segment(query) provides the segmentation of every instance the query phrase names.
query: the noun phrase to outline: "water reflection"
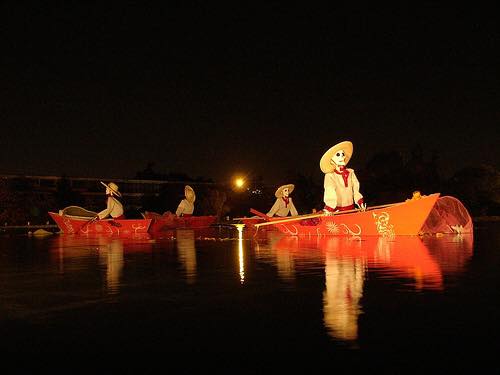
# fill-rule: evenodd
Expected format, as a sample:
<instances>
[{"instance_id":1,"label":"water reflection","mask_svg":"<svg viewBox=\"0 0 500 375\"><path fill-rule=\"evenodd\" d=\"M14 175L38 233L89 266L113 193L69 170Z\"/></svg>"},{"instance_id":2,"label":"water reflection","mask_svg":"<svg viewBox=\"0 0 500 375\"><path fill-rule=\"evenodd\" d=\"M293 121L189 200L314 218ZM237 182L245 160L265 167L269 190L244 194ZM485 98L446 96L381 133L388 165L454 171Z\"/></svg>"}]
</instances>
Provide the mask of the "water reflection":
<instances>
[{"instance_id":1,"label":"water reflection","mask_svg":"<svg viewBox=\"0 0 500 375\"><path fill-rule=\"evenodd\" d=\"M236 227L238 232L238 257L239 269L240 283L243 284L245 280L245 268L244 261L243 240L243 229L245 225L243 224L235 224Z\"/></svg>"},{"instance_id":2,"label":"water reflection","mask_svg":"<svg viewBox=\"0 0 500 375\"><path fill-rule=\"evenodd\" d=\"M106 289L109 294L117 294L119 291L121 283L120 284L124 262L124 257L123 240L117 239L113 239L108 242L100 238L99 264L106 268Z\"/></svg>"},{"instance_id":3,"label":"water reflection","mask_svg":"<svg viewBox=\"0 0 500 375\"><path fill-rule=\"evenodd\" d=\"M295 271L297 267L296 265L295 258L299 255L295 252L299 248L298 243L298 238L293 236L282 236L278 231L269 231L265 233L267 240L267 245L261 246L257 241L255 245L256 249L256 255L258 259L266 260L270 261L276 265L278 275L283 281L290 282L295 279Z\"/></svg>"},{"instance_id":4,"label":"water reflection","mask_svg":"<svg viewBox=\"0 0 500 375\"><path fill-rule=\"evenodd\" d=\"M331 336L344 340L353 340L357 339L358 333L358 317L361 311L359 301L363 294L363 285L365 273L364 265L362 259L338 259L332 253L327 253L325 261L325 290L323 294L323 303L324 323Z\"/></svg>"},{"instance_id":5,"label":"water reflection","mask_svg":"<svg viewBox=\"0 0 500 375\"><path fill-rule=\"evenodd\" d=\"M450 234L437 237L435 236L425 236L423 240L432 255L440 265L443 272L450 275L465 271L465 268L472 257L473 253L473 234Z\"/></svg>"},{"instance_id":6,"label":"water reflection","mask_svg":"<svg viewBox=\"0 0 500 375\"><path fill-rule=\"evenodd\" d=\"M472 235L459 235L453 234L437 237L400 236L395 238L375 237L358 238L330 236L317 237L317 236L306 237L286 236L273 233L268 233L266 242L258 244L259 257L273 262L276 266L279 277L288 280L295 273L301 271L296 261L307 257L311 258L306 268L310 271L312 262L317 262L319 256L324 263L325 285L323 297L324 326L333 338L353 342L358 338L358 318L362 312L361 299L368 272L377 272L384 280L395 281L412 292L433 291L442 291L444 287L444 272L449 274L463 270L472 255Z\"/></svg>"},{"instance_id":7,"label":"water reflection","mask_svg":"<svg viewBox=\"0 0 500 375\"><path fill-rule=\"evenodd\" d=\"M55 255L59 273L74 273L92 270L95 263L92 261L97 258L99 266L105 271L105 282L104 289L110 295L119 294L122 283L125 253L151 251L152 249L152 244L149 237L139 237L134 239L109 236L90 236L60 235L54 239L54 245L52 254Z\"/></svg>"},{"instance_id":8,"label":"water reflection","mask_svg":"<svg viewBox=\"0 0 500 375\"><path fill-rule=\"evenodd\" d=\"M184 269L187 283L190 284L194 283L196 280L197 267L194 230L190 229L176 229L176 240L178 254L178 258Z\"/></svg>"}]
</instances>

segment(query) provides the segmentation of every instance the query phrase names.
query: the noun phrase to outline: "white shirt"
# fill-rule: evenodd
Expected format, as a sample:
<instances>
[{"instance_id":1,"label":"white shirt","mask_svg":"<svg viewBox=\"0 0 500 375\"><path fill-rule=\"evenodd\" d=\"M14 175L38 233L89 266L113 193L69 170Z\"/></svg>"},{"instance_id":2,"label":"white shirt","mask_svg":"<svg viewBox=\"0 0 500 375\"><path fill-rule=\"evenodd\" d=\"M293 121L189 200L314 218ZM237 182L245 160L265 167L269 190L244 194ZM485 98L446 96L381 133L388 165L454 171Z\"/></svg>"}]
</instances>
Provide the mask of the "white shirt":
<instances>
[{"instance_id":1,"label":"white shirt","mask_svg":"<svg viewBox=\"0 0 500 375\"><path fill-rule=\"evenodd\" d=\"M185 199L183 199L178 206L176 213L177 216L181 216L185 214L193 214L194 210L194 204L190 202Z\"/></svg>"},{"instance_id":2,"label":"white shirt","mask_svg":"<svg viewBox=\"0 0 500 375\"><path fill-rule=\"evenodd\" d=\"M107 208L98 213L99 219L103 219L109 216L113 218L119 217L119 216L123 215L124 212L122 204L115 198L111 196L110 195L107 199Z\"/></svg>"},{"instance_id":3,"label":"white shirt","mask_svg":"<svg viewBox=\"0 0 500 375\"><path fill-rule=\"evenodd\" d=\"M295 216L299 215L292 201L292 197L289 197L289 202L287 206L282 198L278 198L270 210L267 214L267 215L271 217L275 215L282 217L288 216L289 213L291 213L291 216Z\"/></svg>"},{"instance_id":4,"label":"white shirt","mask_svg":"<svg viewBox=\"0 0 500 375\"><path fill-rule=\"evenodd\" d=\"M347 188L342 175L334 172L325 174L324 185L324 203L331 208L350 206L364 197L359 192L360 185L353 169L347 168L349 172Z\"/></svg>"}]
</instances>

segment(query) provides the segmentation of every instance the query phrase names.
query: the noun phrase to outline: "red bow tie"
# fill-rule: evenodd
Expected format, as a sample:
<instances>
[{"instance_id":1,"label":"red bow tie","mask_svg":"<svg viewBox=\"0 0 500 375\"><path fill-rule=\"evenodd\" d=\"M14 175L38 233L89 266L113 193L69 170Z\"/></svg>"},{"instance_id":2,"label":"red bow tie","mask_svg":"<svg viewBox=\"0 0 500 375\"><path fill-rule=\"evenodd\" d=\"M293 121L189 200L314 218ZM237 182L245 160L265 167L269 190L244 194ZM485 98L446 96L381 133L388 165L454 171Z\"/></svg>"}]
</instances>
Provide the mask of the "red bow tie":
<instances>
[{"instance_id":1,"label":"red bow tie","mask_svg":"<svg viewBox=\"0 0 500 375\"><path fill-rule=\"evenodd\" d=\"M343 166L339 166L340 172L336 169L335 168L334 172L340 175L342 175L344 181L345 187L348 187L348 179L349 173L348 169Z\"/></svg>"},{"instance_id":2,"label":"red bow tie","mask_svg":"<svg viewBox=\"0 0 500 375\"><path fill-rule=\"evenodd\" d=\"M283 196L282 198L285 203L286 208L287 207L289 203L289 197L285 197Z\"/></svg>"}]
</instances>

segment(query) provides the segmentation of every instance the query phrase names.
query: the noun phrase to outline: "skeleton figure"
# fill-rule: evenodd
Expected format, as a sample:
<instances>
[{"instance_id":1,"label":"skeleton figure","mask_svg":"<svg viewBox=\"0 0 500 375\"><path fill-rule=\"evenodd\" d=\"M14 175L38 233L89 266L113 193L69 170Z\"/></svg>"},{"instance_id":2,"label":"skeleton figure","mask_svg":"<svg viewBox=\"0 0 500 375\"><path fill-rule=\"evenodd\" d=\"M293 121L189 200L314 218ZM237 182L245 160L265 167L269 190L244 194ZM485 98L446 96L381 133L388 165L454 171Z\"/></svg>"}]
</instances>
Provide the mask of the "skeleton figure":
<instances>
[{"instance_id":1,"label":"skeleton figure","mask_svg":"<svg viewBox=\"0 0 500 375\"><path fill-rule=\"evenodd\" d=\"M332 214L337 211L344 211L354 209L355 205L362 211L366 210L366 203L363 202L363 197L359 191L360 185L353 169L345 167L352 156L353 146L350 141L345 141L337 144L328 150L323 156L320 161L320 169L325 173L324 186L324 200L325 206L324 210L326 214Z\"/></svg>"},{"instance_id":2,"label":"skeleton figure","mask_svg":"<svg viewBox=\"0 0 500 375\"><path fill-rule=\"evenodd\" d=\"M186 184L185 189L185 198L181 200L176 210L176 216L180 217L182 216L187 217L192 216L192 215L194 211L194 202L196 198L195 192L194 191L192 187Z\"/></svg>"},{"instance_id":3,"label":"skeleton figure","mask_svg":"<svg viewBox=\"0 0 500 375\"><path fill-rule=\"evenodd\" d=\"M275 215L282 217L288 216L289 212L293 216L297 216L298 213L293 203L292 198L288 195L294 190L294 184L288 184L280 187L276 190L275 195L277 199L267 215L271 217Z\"/></svg>"},{"instance_id":4,"label":"skeleton figure","mask_svg":"<svg viewBox=\"0 0 500 375\"><path fill-rule=\"evenodd\" d=\"M98 213L97 219L103 219L109 216L114 219L124 219L124 210L122 205L120 201L115 197L121 197L121 193L119 191L118 187L115 183L111 182L108 185L101 181L101 184L106 187L107 204L107 208Z\"/></svg>"}]
</instances>

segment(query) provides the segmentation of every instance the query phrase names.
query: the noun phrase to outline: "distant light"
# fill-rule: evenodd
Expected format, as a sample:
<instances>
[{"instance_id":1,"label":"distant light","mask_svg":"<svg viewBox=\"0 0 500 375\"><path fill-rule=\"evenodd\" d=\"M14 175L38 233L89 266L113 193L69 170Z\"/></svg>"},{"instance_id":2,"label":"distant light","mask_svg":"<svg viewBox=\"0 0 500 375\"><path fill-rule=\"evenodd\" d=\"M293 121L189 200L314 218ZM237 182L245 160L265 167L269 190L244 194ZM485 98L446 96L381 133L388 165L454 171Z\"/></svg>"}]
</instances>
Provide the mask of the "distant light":
<instances>
[{"instance_id":1,"label":"distant light","mask_svg":"<svg viewBox=\"0 0 500 375\"><path fill-rule=\"evenodd\" d=\"M245 180L242 178L237 178L236 177L235 182L236 187L241 188L245 185Z\"/></svg>"}]
</instances>

